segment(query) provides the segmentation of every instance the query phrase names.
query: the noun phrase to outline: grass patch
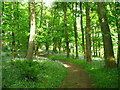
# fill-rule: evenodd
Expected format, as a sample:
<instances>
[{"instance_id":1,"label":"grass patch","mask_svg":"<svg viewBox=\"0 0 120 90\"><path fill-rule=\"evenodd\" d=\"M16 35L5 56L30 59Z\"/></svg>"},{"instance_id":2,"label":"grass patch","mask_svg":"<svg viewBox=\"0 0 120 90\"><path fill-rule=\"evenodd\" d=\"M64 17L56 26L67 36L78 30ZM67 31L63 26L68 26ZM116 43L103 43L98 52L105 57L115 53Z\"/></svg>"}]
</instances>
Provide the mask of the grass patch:
<instances>
[{"instance_id":1,"label":"grass patch","mask_svg":"<svg viewBox=\"0 0 120 90\"><path fill-rule=\"evenodd\" d=\"M118 69L116 68L109 69L105 68L104 67L104 61L102 60L92 60L91 64L86 64L86 61L84 60L74 59L70 58L66 58L62 56L58 55L60 56L56 55L47 55L48 57L54 60L62 60L64 61L73 63L78 65L85 69L87 71L88 71L92 84L96 86L98 88L117 88L119 87L118 82L119 77L118 73Z\"/></svg>"},{"instance_id":2,"label":"grass patch","mask_svg":"<svg viewBox=\"0 0 120 90\"><path fill-rule=\"evenodd\" d=\"M5 88L57 88L58 86L62 81L65 78L66 74L66 68L60 63L52 61L38 61L22 60L9 60L7 61L3 60L3 66L2 79L3 79L2 83L2 87Z\"/></svg>"}]
</instances>

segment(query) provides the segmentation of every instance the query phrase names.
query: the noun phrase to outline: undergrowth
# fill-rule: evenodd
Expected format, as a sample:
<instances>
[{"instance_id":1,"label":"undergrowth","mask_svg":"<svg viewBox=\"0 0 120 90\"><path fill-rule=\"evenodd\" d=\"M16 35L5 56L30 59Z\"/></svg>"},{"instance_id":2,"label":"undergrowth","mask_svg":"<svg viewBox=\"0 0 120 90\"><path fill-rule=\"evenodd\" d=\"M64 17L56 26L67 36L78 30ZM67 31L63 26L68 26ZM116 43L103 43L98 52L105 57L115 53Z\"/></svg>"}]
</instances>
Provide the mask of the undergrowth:
<instances>
[{"instance_id":1,"label":"undergrowth","mask_svg":"<svg viewBox=\"0 0 120 90\"><path fill-rule=\"evenodd\" d=\"M107 68L104 68L104 61L102 60L92 60L91 64L86 64L86 61L84 60L70 58L66 58L62 56L54 55L45 55L54 60L62 60L64 61L73 63L78 65L85 69L87 71L88 71L91 81L93 85L94 86L98 88L117 88L119 87L118 83L118 79L120 79L119 77L117 68L109 68L111 69Z\"/></svg>"},{"instance_id":2,"label":"undergrowth","mask_svg":"<svg viewBox=\"0 0 120 90\"><path fill-rule=\"evenodd\" d=\"M66 68L60 63L52 61L38 61L22 60L11 60L5 61L4 59L3 63L2 74L2 87L5 88L57 88L58 86L62 81L65 78L66 74Z\"/></svg>"}]
</instances>

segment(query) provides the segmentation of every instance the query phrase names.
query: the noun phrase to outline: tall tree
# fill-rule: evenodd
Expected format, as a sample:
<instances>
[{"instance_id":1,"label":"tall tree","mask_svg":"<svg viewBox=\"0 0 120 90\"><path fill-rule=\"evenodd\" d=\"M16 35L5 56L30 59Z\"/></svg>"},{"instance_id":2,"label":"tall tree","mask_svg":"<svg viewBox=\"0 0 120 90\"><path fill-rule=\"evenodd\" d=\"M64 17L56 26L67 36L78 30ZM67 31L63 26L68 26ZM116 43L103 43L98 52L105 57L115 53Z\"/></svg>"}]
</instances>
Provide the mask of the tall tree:
<instances>
[{"instance_id":1,"label":"tall tree","mask_svg":"<svg viewBox=\"0 0 120 90\"><path fill-rule=\"evenodd\" d=\"M57 12L56 11L56 7L53 12L53 16L54 14L53 19L53 31L52 29L53 37L53 52L55 53L59 52L57 50L57 38L55 37L55 33L53 32L56 32L56 27L55 29L56 25L56 23L55 25L57 17L56 16Z\"/></svg>"},{"instance_id":2,"label":"tall tree","mask_svg":"<svg viewBox=\"0 0 120 90\"><path fill-rule=\"evenodd\" d=\"M118 35L118 47L117 60L117 66L119 66L120 62L120 15L119 17L120 13L119 15L120 7L119 8L120 3L119 2L115 2L115 7L116 15L115 13L116 20L116 24Z\"/></svg>"},{"instance_id":3,"label":"tall tree","mask_svg":"<svg viewBox=\"0 0 120 90\"><path fill-rule=\"evenodd\" d=\"M67 8L66 4L68 3L64 2L63 1L63 6L64 18L64 25L65 35L65 39L67 52L67 57L69 57L69 51L70 53L69 47L68 34L67 25L67 21L66 14Z\"/></svg>"},{"instance_id":4,"label":"tall tree","mask_svg":"<svg viewBox=\"0 0 120 90\"><path fill-rule=\"evenodd\" d=\"M40 2L40 22L39 27L41 28L42 27L42 23L43 11L43 2ZM40 46L40 42L38 41L37 40L36 51L35 49L35 53L36 55ZM40 35L41 34L39 30L38 35Z\"/></svg>"},{"instance_id":5,"label":"tall tree","mask_svg":"<svg viewBox=\"0 0 120 90\"><path fill-rule=\"evenodd\" d=\"M76 24L77 26L76 19L77 7L77 2L74 4L73 3L72 7L74 11L74 6L75 4L75 11L73 13L73 20L74 32L75 43L76 53L76 58L78 58L78 42L77 38L78 38L77 28Z\"/></svg>"},{"instance_id":6,"label":"tall tree","mask_svg":"<svg viewBox=\"0 0 120 90\"><path fill-rule=\"evenodd\" d=\"M112 40L110 33L110 29L108 23L106 13L106 9L103 4L103 2L99 2L97 3L98 7L97 10L100 24L101 26L102 35L103 39L104 51L105 65L105 67L109 68L110 66L111 68L116 66L116 63L115 62L113 49Z\"/></svg>"},{"instance_id":7,"label":"tall tree","mask_svg":"<svg viewBox=\"0 0 120 90\"><path fill-rule=\"evenodd\" d=\"M86 33L85 31L86 35L86 57L87 63L90 63L91 61L91 42L90 29L90 8L88 2L86 4Z\"/></svg>"},{"instance_id":8,"label":"tall tree","mask_svg":"<svg viewBox=\"0 0 120 90\"><path fill-rule=\"evenodd\" d=\"M26 58L30 60L32 60L33 54L34 42L35 28L35 5L33 4L36 4L32 1L31 3L30 1L30 33L28 47L27 54Z\"/></svg>"},{"instance_id":9,"label":"tall tree","mask_svg":"<svg viewBox=\"0 0 120 90\"><path fill-rule=\"evenodd\" d=\"M84 32L83 25L83 21L82 8L83 4L84 3L80 2L80 15L81 13L80 18L80 23L82 35L82 48L84 55L84 59L85 57L85 49L84 36Z\"/></svg>"},{"instance_id":10,"label":"tall tree","mask_svg":"<svg viewBox=\"0 0 120 90\"><path fill-rule=\"evenodd\" d=\"M12 59L14 59L14 52L15 44L15 40L14 27L14 2L12 2L12 7L11 5L12 13Z\"/></svg>"}]
</instances>

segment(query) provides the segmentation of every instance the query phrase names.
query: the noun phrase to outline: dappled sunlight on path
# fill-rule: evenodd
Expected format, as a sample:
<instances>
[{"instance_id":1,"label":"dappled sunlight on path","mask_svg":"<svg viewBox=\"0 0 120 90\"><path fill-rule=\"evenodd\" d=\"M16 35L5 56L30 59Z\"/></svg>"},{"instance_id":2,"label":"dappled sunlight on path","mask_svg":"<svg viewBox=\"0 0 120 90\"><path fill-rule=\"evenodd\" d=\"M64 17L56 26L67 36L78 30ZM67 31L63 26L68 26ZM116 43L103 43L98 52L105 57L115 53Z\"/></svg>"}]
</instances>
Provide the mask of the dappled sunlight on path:
<instances>
[{"instance_id":1,"label":"dappled sunlight on path","mask_svg":"<svg viewBox=\"0 0 120 90\"><path fill-rule=\"evenodd\" d=\"M59 87L60 88L93 88L93 87L89 79L88 73L79 66L75 64L62 61L59 62L62 62L67 69L67 75L65 79Z\"/></svg>"},{"instance_id":2,"label":"dappled sunlight on path","mask_svg":"<svg viewBox=\"0 0 120 90\"><path fill-rule=\"evenodd\" d=\"M66 64L63 64L66 68L70 67L72 67Z\"/></svg>"}]
</instances>

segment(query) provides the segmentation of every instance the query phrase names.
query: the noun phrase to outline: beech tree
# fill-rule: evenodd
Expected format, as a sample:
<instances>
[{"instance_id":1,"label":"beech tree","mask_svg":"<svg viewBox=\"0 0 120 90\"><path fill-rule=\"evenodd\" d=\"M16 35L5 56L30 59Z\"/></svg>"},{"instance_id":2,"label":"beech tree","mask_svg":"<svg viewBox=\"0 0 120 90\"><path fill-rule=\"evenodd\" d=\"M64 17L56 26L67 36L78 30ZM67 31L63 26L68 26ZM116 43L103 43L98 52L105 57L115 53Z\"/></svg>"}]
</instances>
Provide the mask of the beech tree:
<instances>
[{"instance_id":1,"label":"beech tree","mask_svg":"<svg viewBox=\"0 0 120 90\"><path fill-rule=\"evenodd\" d=\"M85 30L86 36L86 59L87 63L90 63L91 61L91 41L90 28L90 8L88 3L86 3L86 32Z\"/></svg>"},{"instance_id":2,"label":"beech tree","mask_svg":"<svg viewBox=\"0 0 120 90\"><path fill-rule=\"evenodd\" d=\"M66 47L67 53L67 57L71 56L69 55L69 51L70 53L69 46L68 36L67 23L66 13L67 11L67 6L66 8L67 3L65 2L63 2L63 6L64 18L64 24L65 36Z\"/></svg>"},{"instance_id":3,"label":"beech tree","mask_svg":"<svg viewBox=\"0 0 120 90\"><path fill-rule=\"evenodd\" d=\"M14 24L13 24L15 16L14 18L14 9L13 11L14 7L14 1L11 6L12 11L13 9L12 14L12 19L11 17L12 21L12 29L13 27L12 32L12 59L14 59L14 54L15 42L15 36L14 32L15 28L14 30Z\"/></svg>"},{"instance_id":4,"label":"beech tree","mask_svg":"<svg viewBox=\"0 0 120 90\"><path fill-rule=\"evenodd\" d=\"M120 60L119 54L120 50L119 43L120 35L119 30L120 26L119 17L119 3L112 2L104 3L106 5L105 8L103 4L99 3L79 2L56 2L52 4L51 3L51 7L45 6L47 5L43 2L39 2L33 3L35 2L30 2L30 4L26 3L8 2L3 2L2 11L2 41L3 51L8 52L8 50L10 54L13 59L17 57L22 57L22 58L26 57L26 58L31 60L34 55L34 50L37 57L38 53L40 56L40 51L42 50L48 54L55 54L59 53L64 54L68 57L77 58L82 55L82 59L84 55L84 57L87 63L91 63L91 57L105 57L105 61L106 67L112 67L117 65L115 63L119 64ZM117 57L117 60L113 59ZM97 13L96 9L98 9Z\"/></svg>"},{"instance_id":5,"label":"beech tree","mask_svg":"<svg viewBox=\"0 0 120 90\"><path fill-rule=\"evenodd\" d=\"M116 24L118 35L118 46L117 59L117 66L119 66L120 62L120 18L119 14L120 16L119 10L120 12L120 6L119 8L120 3L119 2L115 2L115 7L116 15L115 13L116 20Z\"/></svg>"},{"instance_id":6,"label":"beech tree","mask_svg":"<svg viewBox=\"0 0 120 90\"><path fill-rule=\"evenodd\" d=\"M77 13L77 2L72 4L72 8L74 11L72 11L73 13L73 21L74 33L75 42L76 54L76 60L78 57L78 39L77 26L76 17L77 19L76 13L77 15L76 11ZM74 8L75 5L75 11L73 8Z\"/></svg>"},{"instance_id":7,"label":"beech tree","mask_svg":"<svg viewBox=\"0 0 120 90\"><path fill-rule=\"evenodd\" d=\"M83 3L81 1L80 3L80 23L82 35L82 48L84 55L84 59L85 57L85 49L84 36L86 35L84 35L83 22L83 12L82 14L83 10L82 12L83 8L82 10Z\"/></svg>"},{"instance_id":8,"label":"beech tree","mask_svg":"<svg viewBox=\"0 0 120 90\"><path fill-rule=\"evenodd\" d=\"M100 25L101 25L101 29L103 38L104 52L105 63L105 67L109 67L107 68L111 67L115 67L116 65L114 55L113 48L112 39L110 34L110 30L107 19L106 10L105 5L104 7L103 2L99 2L97 3L98 7L97 9Z\"/></svg>"},{"instance_id":9,"label":"beech tree","mask_svg":"<svg viewBox=\"0 0 120 90\"><path fill-rule=\"evenodd\" d=\"M27 54L26 58L30 60L32 60L33 54L34 42L35 28L35 7L34 2L30 2L30 33L28 47Z\"/></svg>"}]
</instances>

